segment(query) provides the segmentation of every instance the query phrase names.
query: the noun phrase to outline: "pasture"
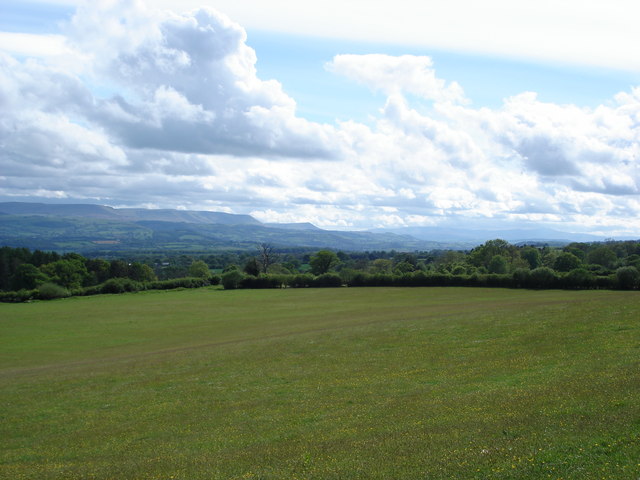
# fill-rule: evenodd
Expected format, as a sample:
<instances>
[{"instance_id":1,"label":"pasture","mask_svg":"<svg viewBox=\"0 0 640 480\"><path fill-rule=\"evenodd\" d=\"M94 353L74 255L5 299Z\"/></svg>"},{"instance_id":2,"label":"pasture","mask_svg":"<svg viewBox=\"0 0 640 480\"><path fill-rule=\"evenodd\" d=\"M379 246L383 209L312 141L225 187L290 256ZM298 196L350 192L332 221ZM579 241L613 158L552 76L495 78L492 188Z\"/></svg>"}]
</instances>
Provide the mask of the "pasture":
<instances>
[{"instance_id":1,"label":"pasture","mask_svg":"<svg viewBox=\"0 0 640 480\"><path fill-rule=\"evenodd\" d=\"M15 479L517 479L636 479L640 477L640 292L590 291L538 291L468 288L352 288L225 291L209 288L72 298L24 304L0 304L0 478Z\"/></svg>"}]
</instances>

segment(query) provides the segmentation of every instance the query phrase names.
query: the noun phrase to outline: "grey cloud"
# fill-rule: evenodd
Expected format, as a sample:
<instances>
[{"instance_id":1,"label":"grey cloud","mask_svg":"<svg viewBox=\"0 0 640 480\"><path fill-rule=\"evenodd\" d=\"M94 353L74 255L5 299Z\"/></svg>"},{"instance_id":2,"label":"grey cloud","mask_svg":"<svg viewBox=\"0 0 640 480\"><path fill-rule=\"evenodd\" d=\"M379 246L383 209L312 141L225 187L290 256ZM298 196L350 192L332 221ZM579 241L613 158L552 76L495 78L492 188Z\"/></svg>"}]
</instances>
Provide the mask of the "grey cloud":
<instances>
[{"instance_id":1,"label":"grey cloud","mask_svg":"<svg viewBox=\"0 0 640 480\"><path fill-rule=\"evenodd\" d=\"M598 193L617 196L636 195L640 192L637 182L632 185L625 185L617 184L609 179L604 178L601 182L588 182L588 179L573 180L571 183L572 188L577 191L583 192Z\"/></svg>"},{"instance_id":2,"label":"grey cloud","mask_svg":"<svg viewBox=\"0 0 640 480\"><path fill-rule=\"evenodd\" d=\"M555 205L546 200L541 199L537 199L527 198L521 206L513 209L511 213L518 214L551 214L558 213L557 205Z\"/></svg>"},{"instance_id":3,"label":"grey cloud","mask_svg":"<svg viewBox=\"0 0 640 480\"><path fill-rule=\"evenodd\" d=\"M208 176L215 175L217 172L208 158L200 155L182 154L152 150L139 150L130 152L129 157L130 164L123 170L132 173L154 173L172 176Z\"/></svg>"},{"instance_id":4,"label":"grey cloud","mask_svg":"<svg viewBox=\"0 0 640 480\"><path fill-rule=\"evenodd\" d=\"M523 158L527 166L541 175L550 176L577 175L579 172L573 161L569 159L564 148L555 141L545 136L535 136L528 138L523 138L514 148Z\"/></svg>"},{"instance_id":5,"label":"grey cloud","mask_svg":"<svg viewBox=\"0 0 640 480\"><path fill-rule=\"evenodd\" d=\"M278 188L283 187L283 183L279 181L279 179L273 176L267 175L253 174L255 175L249 175L246 179L247 184L263 187L271 187Z\"/></svg>"}]
</instances>

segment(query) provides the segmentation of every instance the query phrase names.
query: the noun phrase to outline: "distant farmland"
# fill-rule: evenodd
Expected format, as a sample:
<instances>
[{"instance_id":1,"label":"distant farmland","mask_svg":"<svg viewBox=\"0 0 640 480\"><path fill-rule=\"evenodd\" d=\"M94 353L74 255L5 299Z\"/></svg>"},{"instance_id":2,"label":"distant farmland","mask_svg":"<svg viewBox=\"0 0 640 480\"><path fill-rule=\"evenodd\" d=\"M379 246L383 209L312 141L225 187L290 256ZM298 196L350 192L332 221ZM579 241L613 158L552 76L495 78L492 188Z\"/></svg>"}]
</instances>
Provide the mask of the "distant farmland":
<instances>
[{"instance_id":1,"label":"distant farmland","mask_svg":"<svg viewBox=\"0 0 640 480\"><path fill-rule=\"evenodd\" d=\"M227 291L208 289L87 297L23 304L0 304L0 478L14 479L480 479L489 478L638 479L640 469L640 292L586 291L542 291L447 288L344 288Z\"/></svg>"}]
</instances>

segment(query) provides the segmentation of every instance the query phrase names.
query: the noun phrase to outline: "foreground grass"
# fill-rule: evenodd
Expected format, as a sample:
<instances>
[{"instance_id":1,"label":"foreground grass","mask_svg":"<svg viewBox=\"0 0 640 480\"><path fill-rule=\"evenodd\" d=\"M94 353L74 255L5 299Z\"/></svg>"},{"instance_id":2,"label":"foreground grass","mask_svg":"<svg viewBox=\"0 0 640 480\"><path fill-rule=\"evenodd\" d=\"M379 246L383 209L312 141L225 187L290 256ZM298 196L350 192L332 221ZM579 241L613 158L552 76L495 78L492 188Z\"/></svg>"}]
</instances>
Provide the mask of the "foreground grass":
<instances>
[{"instance_id":1,"label":"foreground grass","mask_svg":"<svg viewBox=\"0 0 640 480\"><path fill-rule=\"evenodd\" d=\"M74 298L46 303L0 305L0 479L282 479L404 479L471 478L638 479L640 470L640 295L635 292L586 291L581 292L438 288L345 289L148 292L128 295Z\"/></svg>"}]
</instances>

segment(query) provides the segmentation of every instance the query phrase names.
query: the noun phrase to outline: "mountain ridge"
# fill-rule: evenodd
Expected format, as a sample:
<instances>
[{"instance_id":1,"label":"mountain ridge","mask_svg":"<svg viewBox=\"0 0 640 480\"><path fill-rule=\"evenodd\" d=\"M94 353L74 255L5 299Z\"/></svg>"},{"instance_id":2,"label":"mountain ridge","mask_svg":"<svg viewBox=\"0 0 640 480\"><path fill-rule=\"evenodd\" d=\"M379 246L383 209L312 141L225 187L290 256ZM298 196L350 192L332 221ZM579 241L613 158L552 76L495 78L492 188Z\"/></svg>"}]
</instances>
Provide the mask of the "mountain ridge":
<instances>
[{"instance_id":1,"label":"mountain ridge","mask_svg":"<svg viewBox=\"0 0 640 480\"><path fill-rule=\"evenodd\" d=\"M168 209L122 208L93 204L57 204L18 202L0 202L0 245L19 246L44 250L74 250L80 252L104 251L115 252L174 250L172 251L203 251L219 249L249 249L260 243L269 243L280 248L304 248L360 251L389 250L407 251L424 250L468 250L489 240L500 238L515 244L545 244L561 245L576 241L603 241L603 237L586 234L563 232L543 227L513 229L496 229L440 227L409 227L377 229L366 231L325 230L310 223L263 223L251 216L220 212Z\"/></svg>"}]
</instances>

